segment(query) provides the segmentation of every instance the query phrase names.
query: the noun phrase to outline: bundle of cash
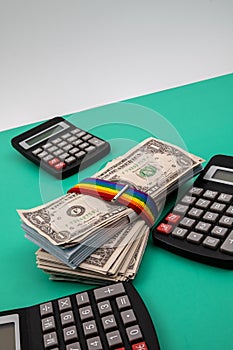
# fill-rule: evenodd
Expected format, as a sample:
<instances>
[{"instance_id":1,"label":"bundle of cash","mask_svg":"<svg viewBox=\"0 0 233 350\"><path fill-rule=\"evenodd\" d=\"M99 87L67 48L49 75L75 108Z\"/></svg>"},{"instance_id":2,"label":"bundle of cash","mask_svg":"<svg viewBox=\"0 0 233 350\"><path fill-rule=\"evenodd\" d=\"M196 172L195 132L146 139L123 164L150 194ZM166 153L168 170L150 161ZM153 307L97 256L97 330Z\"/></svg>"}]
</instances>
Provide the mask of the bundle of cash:
<instances>
[{"instance_id":1,"label":"bundle of cash","mask_svg":"<svg viewBox=\"0 0 233 350\"><path fill-rule=\"evenodd\" d=\"M117 281L131 279L135 277L148 240L149 228L145 222L130 208L114 203L106 202L101 199L82 194L69 193L51 202L29 210L18 210L26 237L40 247L36 254L38 267L49 273L53 280L79 281L105 283L109 281ZM187 152L176 146L154 138L148 138L123 155L108 163L104 168L92 177L129 185L150 195L156 203L158 208L162 209L167 195L201 170L203 159Z\"/></svg>"}]
</instances>

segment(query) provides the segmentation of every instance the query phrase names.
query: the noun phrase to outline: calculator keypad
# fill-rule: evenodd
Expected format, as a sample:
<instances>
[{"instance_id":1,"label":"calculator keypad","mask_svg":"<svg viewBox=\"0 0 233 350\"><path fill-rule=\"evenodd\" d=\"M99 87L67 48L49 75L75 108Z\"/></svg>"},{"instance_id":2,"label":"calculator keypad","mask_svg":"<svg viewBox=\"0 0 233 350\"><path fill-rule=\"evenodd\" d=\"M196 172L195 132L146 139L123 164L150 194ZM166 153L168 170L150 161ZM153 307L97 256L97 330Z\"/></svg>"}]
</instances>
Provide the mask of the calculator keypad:
<instances>
[{"instance_id":1,"label":"calculator keypad","mask_svg":"<svg viewBox=\"0 0 233 350\"><path fill-rule=\"evenodd\" d=\"M147 342L143 333L143 329L134 306L134 300L131 300L125 288L123 283L117 283L112 285L99 288L92 291L88 291L42 304L40 308L41 325L44 349L58 350L77 350L85 349L90 350L97 349L102 350L106 349L117 350L134 350L141 349L148 350Z\"/></svg>"},{"instance_id":2,"label":"calculator keypad","mask_svg":"<svg viewBox=\"0 0 233 350\"><path fill-rule=\"evenodd\" d=\"M102 140L78 128L74 128L70 131L65 133L58 137L51 138L48 142L43 145L32 150L32 155L36 157L38 160L48 164L55 171L59 172L68 167L80 164L83 159L93 153L97 153L101 152L100 148L105 146L105 141Z\"/></svg>"},{"instance_id":3,"label":"calculator keypad","mask_svg":"<svg viewBox=\"0 0 233 350\"><path fill-rule=\"evenodd\" d=\"M172 211L165 218L156 228L155 231L158 235L170 236L176 240L183 240L195 245L199 245L209 250L214 250L226 255L233 255L233 197L231 194L221 193L211 190L206 190L200 187L192 187L181 199L175 206Z\"/></svg>"}]
</instances>

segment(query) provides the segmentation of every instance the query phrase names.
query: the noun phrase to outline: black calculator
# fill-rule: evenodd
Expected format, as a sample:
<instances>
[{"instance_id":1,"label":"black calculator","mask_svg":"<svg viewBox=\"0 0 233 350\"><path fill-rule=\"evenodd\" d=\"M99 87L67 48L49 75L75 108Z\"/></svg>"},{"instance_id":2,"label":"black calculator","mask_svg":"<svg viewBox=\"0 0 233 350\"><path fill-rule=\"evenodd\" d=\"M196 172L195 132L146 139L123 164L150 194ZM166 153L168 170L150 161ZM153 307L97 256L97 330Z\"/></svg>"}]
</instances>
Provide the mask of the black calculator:
<instances>
[{"instance_id":1,"label":"black calculator","mask_svg":"<svg viewBox=\"0 0 233 350\"><path fill-rule=\"evenodd\" d=\"M209 162L203 171L195 181L193 185L160 222L152 231L153 239L156 244L166 249L182 256L215 266L233 270L233 157L222 155L215 155Z\"/></svg>"},{"instance_id":2,"label":"black calculator","mask_svg":"<svg viewBox=\"0 0 233 350\"><path fill-rule=\"evenodd\" d=\"M63 179L76 173L79 169L83 169L105 156L110 150L110 144L102 139L77 127L61 117L56 117L15 137L11 141L14 148L15 148L27 158L59 179Z\"/></svg>"},{"instance_id":3,"label":"black calculator","mask_svg":"<svg viewBox=\"0 0 233 350\"><path fill-rule=\"evenodd\" d=\"M6 350L101 350L158 350L160 349L156 332L149 314L146 307L138 293L130 282L125 282L121 283L117 283L71 295L30 307L4 312L0 312L0 348Z\"/></svg>"}]
</instances>

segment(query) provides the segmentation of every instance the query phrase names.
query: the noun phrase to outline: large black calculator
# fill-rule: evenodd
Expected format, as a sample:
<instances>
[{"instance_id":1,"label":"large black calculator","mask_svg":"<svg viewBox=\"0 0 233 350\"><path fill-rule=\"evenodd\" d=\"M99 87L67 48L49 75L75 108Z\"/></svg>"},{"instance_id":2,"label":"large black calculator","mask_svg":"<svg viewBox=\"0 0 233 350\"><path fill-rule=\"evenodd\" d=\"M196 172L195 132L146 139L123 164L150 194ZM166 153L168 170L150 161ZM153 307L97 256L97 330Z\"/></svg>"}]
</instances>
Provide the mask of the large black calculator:
<instances>
[{"instance_id":1,"label":"large black calculator","mask_svg":"<svg viewBox=\"0 0 233 350\"><path fill-rule=\"evenodd\" d=\"M153 239L156 244L168 250L180 255L208 264L228 269L233 269L233 156L215 155L209 162L202 173L196 180L193 185L152 231Z\"/></svg>"},{"instance_id":2,"label":"large black calculator","mask_svg":"<svg viewBox=\"0 0 233 350\"><path fill-rule=\"evenodd\" d=\"M109 153L110 149L109 143L98 137L77 127L61 117L56 117L17 136L12 139L12 146L27 158L53 175L58 178L65 178L90 165Z\"/></svg>"},{"instance_id":3,"label":"large black calculator","mask_svg":"<svg viewBox=\"0 0 233 350\"><path fill-rule=\"evenodd\" d=\"M146 307L138 293L130 282L124 282L122 283L117 283L56 299L34 306L21 309L13 310L9 312L0 312L0 349L5 350L120 350L159 350L159 345L155 329Z\"/></svg>"}]
</instances>

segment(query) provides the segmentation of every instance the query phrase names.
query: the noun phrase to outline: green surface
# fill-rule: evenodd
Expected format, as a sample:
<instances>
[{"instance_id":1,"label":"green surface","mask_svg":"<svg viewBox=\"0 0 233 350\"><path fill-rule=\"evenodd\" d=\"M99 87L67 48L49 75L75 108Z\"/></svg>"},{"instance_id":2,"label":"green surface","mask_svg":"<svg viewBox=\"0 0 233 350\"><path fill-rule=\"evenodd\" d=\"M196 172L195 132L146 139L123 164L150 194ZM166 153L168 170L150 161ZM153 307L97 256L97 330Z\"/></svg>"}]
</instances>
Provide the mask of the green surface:
<instances>
[{"instance_id":1,"label":"green surface","mask_svg":"<svg viewBox=\"0 0 233 350\"><path fill-rule=\"evenodd\" d=\"M233 74L169 90L132 99L123 103L115 104L67 116L70 121L108 140L112 146L111 154L87 169L61 182L42 171L12 148L10 142L11 138L29 129L29 125L0 133L1 151L2 158L1 165L1 234L0 257L1 280L0 295L0 310L23 307L68 294L81 291L91 287L83 284L52 282L48 280L48 276L36 268L35 253L37 247L25 239L16 210L30 208L61 195L80 179L93 174L109 160L119 155L146 137L153 135L177 144L208 160L215 154L224 154L233 155L232 133L233 129ZM162 350L233 350L233 271L227 271L188 260L154 246L150 239L137 276L133 283L146 303L156 327Z\"/></svg>"}]
</instances>

